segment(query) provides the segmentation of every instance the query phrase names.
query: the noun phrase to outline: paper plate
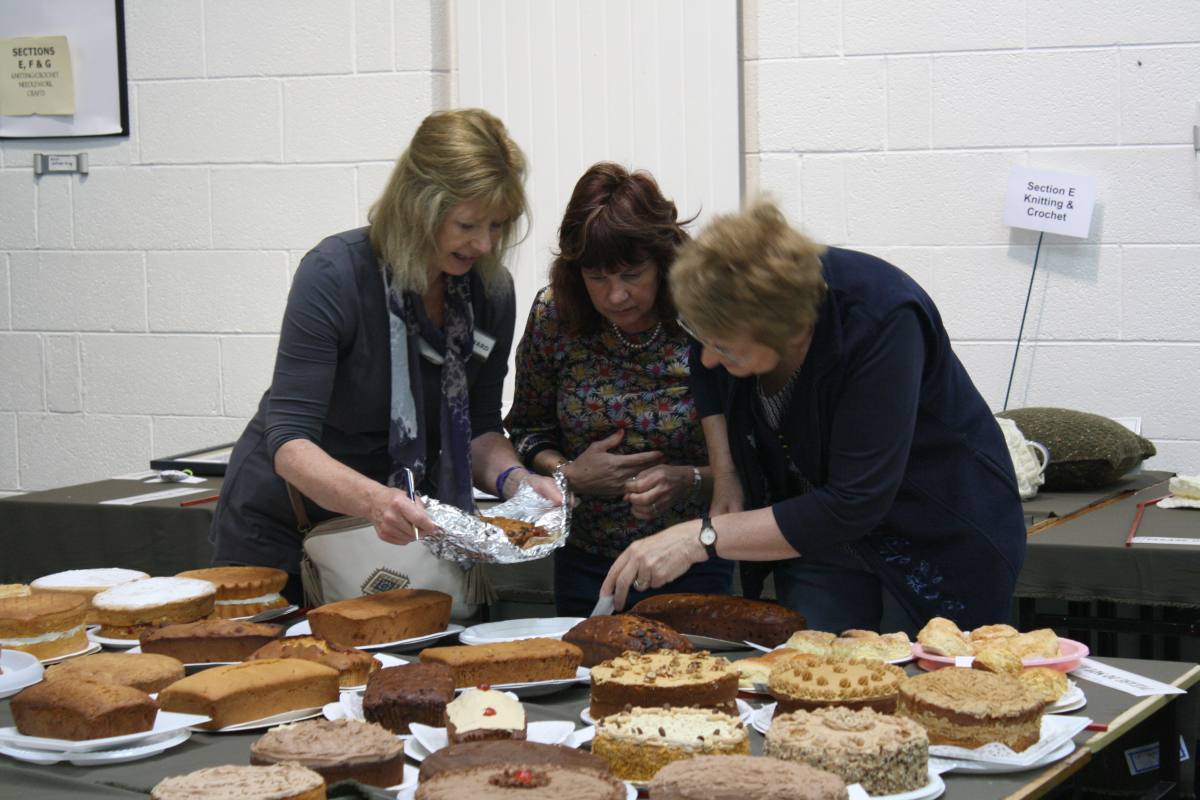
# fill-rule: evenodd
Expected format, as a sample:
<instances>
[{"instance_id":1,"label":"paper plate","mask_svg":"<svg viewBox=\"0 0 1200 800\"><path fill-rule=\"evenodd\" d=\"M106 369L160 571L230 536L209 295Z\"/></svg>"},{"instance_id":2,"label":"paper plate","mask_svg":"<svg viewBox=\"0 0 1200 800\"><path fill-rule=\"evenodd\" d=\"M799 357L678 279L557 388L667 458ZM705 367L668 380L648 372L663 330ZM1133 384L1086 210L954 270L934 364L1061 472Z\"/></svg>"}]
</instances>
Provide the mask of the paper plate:
<instances>
[{"instance_id":1,"label":"paper plate","mask_svg":"<svg viewBox=\"0 0 1200 800\"><path fill-rule=\"evenodd\" d=\"M590 682L590 669L585 667L577 667L576 676L572 678L501 684L491 684L489 688L513 693L522 698L541 696L553 693L570 687L578 683L585 683ZM461 692L474 687L458 687L456 691Z\"/></svg>"},{"instance_id":2,"label":"paper plate","mask_svg":"<svg viewBox=\"0 0 1200 800\"><path fill-rule=\"evenodd\" d=\"M157 754L187 741L191 734L190 730L184 729L150 741L144 744L123 748L83 752L59 752L24 749L0 744L0 753L23 762L45 765L55 764L65 760L73 764L81 766L104 765L134 761Z\"/></svg>"},{"instance_id":3,"label":"paper plate","mask_svg":"<svg viewBox=\"0 0 1200 800\"><path fill-rule=\"evenodd\" d=\"M101 650L101 644L89 641L88 646L80 650L74 652L43 659L41 659L41 664L48 666L72 658L91 654Z\"/></svg>"},{"instance_id":4,"label":"paper plate","mask_svg":"<svg viewBox=\"0 0 1200 800\"><path fill-rule=\"evenodd\" d=\"M853 784L847 787L849 800L932 800L944 794L946 787L938 772L931 767L928 770L928 782L921 788L901 793L882 795L869 795L860 784Z\"/></svg>"},{"instance_id":5,"label":"paper plate","mask_svg":"<svg viewBox=\"0 0 1200 800\"><path fill-rule=\"evenodd\" d=\"M92 625L87 627L87 636L90 642L94 642L111 649L127 649L140 645L140 640L136 638L131 639L100 636L99 631L101 626L97 625Z\"/></svg>"},{"instance_id":6,"label":"paper plate","mask_svg":"<svg viewBox=\"0 0 1200 800\"><path fill-rule=\"evenodd\" d=\"M1086 696L1081 688L1073 681L1068 681L1069 689L1057 701L1045 709L1045 713L1057 714L1071 712L1084 707L1087 702Z\"/></svg>"},{"instance_id":7,"label":"paper plate","mask_svg":"<svg viewBox=\"0 0 1200 800\"><path fill-rule=\"evenodd\" d=\"M1062 672L1067 672L1078 667L1081 659L1089 655L1089 649L1086 644L1059 636L1060 655L1052 658L1030 658L1021 660L1024 667L1046 666ZM920 643L913 643L913 653L920 667L927 670L932 670L956 665L956 658L931 654L926 652ZM965 662L962 666L970 666Z\"/></svg>"},{"instance_id":8,"label":"paper plate","mask_svg":"<svg viewBox=\"0 0 1200 800\"><path fill-rule=\"evenodd\" d=\"M744 724L750 724L756 710L745 701L739 698L736 701L739 719ZM580 713L580 717L582 721L589 725L595 725L596 721L591 716L589 706L585 706Z\"/></svg>"},{"instance_id":9,"label":"paper plate","mask_svg":"<svg viewBox=\"0 0 1200 800\"><path fill-rule=\"evenodd\" d=\"M0 728L0 743L22 749L44 750L61 753L75 753L128 747L145 740L182 730L209 720L207 716L171 712L159 710L152 728L146 731L116 736L83 740L70 740L53 738L26 736L19 733L15 727Z\"/></svg>"},{"instance_id":10,"label":"paper plate","mask_svg":"<svg viewBox=\"0 0 1200 800\"><path fill-rule=\"evenodd\" d=\"M461 643L465 645L488 644L532 638L559 638L576 625L583 621L583 617L556 617L552 618L531 618L507 620L476 625L465 629L459 636Z\"/></svg>"},{"instance_id":11,"label":"paper plate","mask_svg":"<svg viewBox=\"0 0 1200 800\"><path fill-rule=\"evenodd\" d=\"M8 697L31 685L35 684L41 680L44 672L44 668L39 660L31 654L22 651L7 649L0 652L0 698Z\"/></svg>"},{"instance_id":12,"label":"paper plate","mask_svg":"<svg viewBox=\"0 0 1200 800\"><path fill-rule=\"evenodd\" d=\"M931 768L936 764L939 768L960 773L987 774L1000 774L1026 771L1043 767L1056 762L1071 754L1077 748L1074 740L1068 740L1032 763L1027 765L1016 765L929 757Z\"/></svg>"},{"instance_id":13,"label":"paper plate","mask_svg":"<svg viewBox=\"0 0 1200 800\"><path fill-rule=\"evenodd\" d=\"M411 726L413 736L405 741L405 753L415 761L423 761L425 757L447 745L446 729L427 726L414 722ZM560 720L528 722L527 726L527 736L526 740L546 744L558 744L568 742L574 730L574 723Z\"/></svg>"},{"instance_id":14,"label":"paper plate","mask_svg":"<svg viewBox=\"0 0 1200 800\"><path fill-rule=\"evenodd\" d=\"M461 624L451 623L446 630L418 637L388 642L356 646L356 649L371 651L380 650L405 650L416 649L425 644L461 633L465 629ZM287 629L285 636L313 635L309 621L306 619L296 623Z\"/></svg>"},{"instance_id":15,"label":"paper plate","mask_svg":"<svg viewBox=\"0 0 1200 800\"><path fill-rule=\"evenodd\" d=\"M990 771L1012 772L1028 769L1035 765L1050 763L1056 759L1051 757L1062 749L1064 745L1085 729L1092 720L1088 717L1045 715L1041 716L1040 739L1020 753L1014 752L1006 746L997 742L988 743L976 748L966 748L944 745L931 745L929 749L931 759L997 768Z\"/></svg>"},{"instance_id":16,"label":"paper plate","mask_svg":"<svg viewBox=\"0 0 1200 800\"><path fill-rule=\"evenodd\" d=\"M322 714L323 707L310 707L306 708L295 709L255 720L230 725L220 728L212 729L193 727L192 730L205 733L225 733L242 732L263 729L286 723L312 718Z\"/></svg>"},{"instance_id":17,"label":"paper plate","mask_svg":"<svg viewBox=\"0 0 1200 800\"><path fill-rule=\"evenodd\" d=\"M322 713L328 720L351 719L365 722L365 716L363 710L363 694L356 691L342 691L338 701L326 704L322 709ZM517 695L510 691L504 693L514 700L518 699ZM410 734L395 734L404 738Z\"/></svg>"}]
</instances>

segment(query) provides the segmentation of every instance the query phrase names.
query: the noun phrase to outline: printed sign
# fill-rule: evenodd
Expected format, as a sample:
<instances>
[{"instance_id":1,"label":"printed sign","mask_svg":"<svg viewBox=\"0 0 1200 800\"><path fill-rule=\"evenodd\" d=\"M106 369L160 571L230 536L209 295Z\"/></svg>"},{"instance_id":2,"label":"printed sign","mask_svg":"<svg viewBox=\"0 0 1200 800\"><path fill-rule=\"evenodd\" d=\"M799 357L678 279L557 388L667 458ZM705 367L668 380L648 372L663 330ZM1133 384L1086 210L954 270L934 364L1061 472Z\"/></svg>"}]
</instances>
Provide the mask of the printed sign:
<instances>
[{"instance_id":1,"label":"printed sign","mask_svg":"<svg viewBox=\"0 0 1200 800\"><path fill-rule=\"evenodd\" d=\"M1096 183L1093 177L1018 166L1011 169L1009 177L1004 220L1011 227L1055 233L1085 239L1089 232L1096 191Z\"/></svg>"},{"instance_id":2,"label":"printed sign","mask_svg":"<svg viewBox=\"0 0 1200 800\"><path fill-rule=\"evenodd\" d=\"M8 116L53 115L74 115L76 110L72 66L68 42L65 36L25 37L0 39L0 114Z\"/></svg>"},{"instance_id":3,"label":"printed sign","mask_svg":"<svg viewBox=\"0 0 1200 800\"><path fill-rule=\"evenodd\" d=\"M1186 694L1184 690L1174 686L1106 664L1084 657L1078 667L1070 671L1073 677L1100 684L1134 696L1142 696Z\"/></svg>"}]
</instances>

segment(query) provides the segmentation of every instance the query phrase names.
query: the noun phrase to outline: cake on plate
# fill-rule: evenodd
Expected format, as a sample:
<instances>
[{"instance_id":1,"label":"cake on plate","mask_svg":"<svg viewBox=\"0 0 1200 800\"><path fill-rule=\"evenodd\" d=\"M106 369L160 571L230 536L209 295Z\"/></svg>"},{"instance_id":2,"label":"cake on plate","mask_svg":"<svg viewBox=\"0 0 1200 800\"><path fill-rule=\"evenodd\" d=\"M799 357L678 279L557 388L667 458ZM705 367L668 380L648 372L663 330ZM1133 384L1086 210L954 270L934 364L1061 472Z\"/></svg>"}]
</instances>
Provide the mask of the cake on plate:
<instances>
[{"instance_id":1,"label":"cake on plate","mask_svg":"<svg viewBox=\"0 0 1200 800\"><path fill-rule=\"evenodd\" d=\"M282 626L265 623L253 623L245 620L210 619L171 625L141 631L139 641L143 652L169 655L184 663L235 662L244 660L267 644L279 639L284 631Z\"/></svg>"},{"instance_id":2,"label":"cake on plate","mask_svg":"<svg viewBox=\"0 0 1200 800\"><path fill-rule=\"evenodd\" d=\"M766 736L764 754L785 760L803 763L838 775L848 784L859 783L872 795L898 794L921 788L928 782L927 764L929 740L921 726L908 719L875 712L871 709L856 710L837 707L829 707L778 715L774 716Z\"/></svg>"},{"instance_id":3,"label":"cake on plate","mask_svg":"<svg viewBox=\"0 0 1200 800\"><path fill-rule=\"evenodd\" d=\"M801 664L819 663L822 657L802 652L786 647L782 647L767 653L757 656L737 660L732 663L739 676L739 688L748 691L758 691L767 688L771 671L782 662Z\"/></svg>"},{"instance_id":4,"label":"cake on plate","mask_svg":"<svg viewBox=\"0 0 1200 800\"><path fill-rule=\"evenodd\" d=\"M387 787L404 782L404 741L377 724L347 719L333 720L313 719L282 725L271 729L252 744L250 750L250 764L265 765L290 762L302 765L320 774L329 785L341 780L353 780L374 786Z\"/></svg>"},{"instance_id":5,"label":"cake on plate","mask_svg":"<svg viewBox=\"0 0 1200 800\"><path fill-rule=\"evenodd\" d=\"M63 571L38 578L29 585L33 592L60 592L83 595L90 603L92 598L100 592L121 584L150 577L145 572L121 568L94 568ZM87 622L95 622L90 614Z\"/></svg>"},{"instance_id":6,"label":"cake on plate","mask_svg":"<svg viewBox=\"0 0 1200 800\"><path fill-rule=\"evenodd\" d=\"M444 773L418 784L415 796L416 800L463 800L467 798L488 798L494 800L622 800L627 797L625 785L615 779L587 770L575 770L565 766L551 765L528 766L515 764L511 766L491 766Z\"/></svg>"},{"instance_id":7,"label":"cake on plate","mask_svg":"<svg viewBox=\"0 0 1200 800\"><path fill-rule=\"evenodd\" d=\"M590 713L595 720L633 706L653 707L660 706L704 708L731 714L737 714L738 673L727 659L714 656L705 651L682 653L675 651L659 651L655 653L628 653L597 665L591 669L591 688Z\"/></svg>"},{"instance_id":8,"label":"cake on plate","mask_svg":"<svg viewBox=\"0 0 1200 800\"><path fill-rule=\"evenodd\" d=\"M446 705L445 724L448 742L455 743L499 739L525 739L527 728L525 711L520 702L501 692L482 688L468 689Z\"/></svg>"},{"instance_id":9,"label":"cake on plate","mask_svg":"<svg viewBox=\"0 0 1200 800\"><path fill-rule=\"evenodd\" d=\"M831 643L831 655L844 658L873 658L891 662L909 659L912 655L912 644L906 633L900 632L882 634L872 631L852 630L844 632Z\"/></svg>"},{"instance_id":10,"label":"cake on plate","mask_svg":"<svg viewBox=\"0 0 1200 800\"><path fill-rule=\"evenodd\" d=\"M40 659L47 659L83 650L88 647L85 620L88 610L88 602L85 596L53 592L11 597L0 599L0 648L24 651Z\"/></svg>"},{"instance_id":11,"label":"cake on plate","mask_svg":"<svg viewBox=\"0 0 1200 800\"><path fill-rule=\"evenodd\" d=\"M636 708L598 719L591 751L607 762L612 775L623 780L648 781L669 763L704 755L750 755L749 739L743 723L735 716L703 709L685 708Z\"/></svg>"},{"instance_id":12,"label":"cake on plate","mask_svg":"<svg viewBox=\"0 0 1200 800\"><path fill-rule=\"evenodd\" d=\"M209 716L212 720L199 727L215 729L260 719L301 708L319 708L339 698L336 669L300 659L279 659L254 661L209 668L185 677L161 691L157 700L163 710Z\"/></svg>"},{"instance_id":13,"label":"cake on plate","mask_svg":"<svg viewBox=\"0 0 1200 800\"><path fill-rule=\"evenodd\" d=\"M43 677L45 681L67 680L126 686L148 693L157 692L186 675L182 662L168 656L144 653L123 653L103 652L69 660L47 667Z\"/></svg>"},{"instance_id":14,"label":"cake on plate","mask_svg":"<svg viewBox=\"0 0 1200 800\"><path fill-rule=\"evenodd\" d=\"M221 566L179 572L178 577L190 578L210 581L216 588L214 611L219 618L230 618L250 616L275 608L283 608L289 605L288 601L280 594L287 582L288 576L286 572L275 568L256 566Z\"/></svg>"},{"instance_id":15,"label":"cake on plate","mask_svg":"<svg viewBox=\"0 0 1200 800\"><path fill-rule=\"evenodd\" d=\"M799 652L817 655L832 655L832 643L837 637L834 633L807 629L796 631L784 642L784 646Z\"/></svg>"},{"instance_id":16,"label":"cake on plate","mask_svg":"<svg viewBox=\"0 0 1200 800\"><path fill-rule=\"evenodd\" d=\"M364 719L378 723L397 735L410 733L410 723L414 722L438 728L444 724L446 705L454 698L455 686L452 670L441 664L408 664L381 669L367 679L363 702Z\"/></svg>"},{"instance_id":17,"label":"cake on plate","mask_svg":"<svg viewBox=\"0 0 1200 800\"><path fill-rule=\"evenodd\" d=\"M738 642L748 640L767 647L773 647L783 643L796 631L807 627L802 614L775 603L725 595L710 595L690 593L674 593L653 596L642 600L630 609L631 613L659 621L682 633L700 635Z\"/></svg>"},{"instance_id":18,"label":"cake on plate","mask_svg":"<svg viewBox=\"0 0 1200 800\"><path fill-rule=\"evenodd\" d=\"M1046 667L1032 667L1021 670L1014 676L1027 687L1039 695L1044 702L1050 705L1058 701L1070 688L1069 678L1063 672Z\"/></svg>"},{"instance_id":19,"label":"cake on plate","mask_svg":"<svg viewBox=\"0 0 1200 800\"><path fill-rule=\"evenodd\" d=\"M769 757L740 755L710 756L705 755L682 761L672 762L661 769L649 783L648 794L650 800L848 800L846 783L835 774L806 765Z\"/></svg>"},{"instance_id":20,"label":"cake on plate","mask_svg":"<svg viewBox=\"0 0 1200 800\"><path fill-rule=\"evenodd\" d=\"M563 635L563 640L579 647L583 653L582 666L590 667L628 652L651 652L664 649L692 652L693 646L684 636L663 623L630 614L615 614L590 617L580 622Z\"/></svg>"},{"instance_id":21,"label":"cake on plate","mask_svg":"<svg viewBox=\"0 0 1200 800\"><path fill-rule=\"evenodd\" d=\"M151 800L278 800L326 800L325 782L321 775L301 765L289 763L264 766L242 766L226 765L201 769L184 775L165 778L151 790Z\"/></svg>"},{"instance_id":22,"label":"cake on plate","mask_svg":"<svg viewBox=\"0 0 1200 800\"><path fill-rule=\"evenodd\" d=\"M574 679L583 656L581 649L575 645L558 639L533 638L521 640L470 646L453 646L428 648L420 652L420 662L444 664L453 672L456 686L461 687L554 680Z\"/></svg>"},{"instance_id":23,"label":"cake on plate","mask_svg":"<svg viewBox=\"0 0 1200 800\"><path fill-rule=\"evenodd\" d=\"M955 746L973 749L996 741L1019 753L1039 741L1044 700L1015 677L978 670L950 667L908 678L901 684L896 712L915 721L927 730L930 744Z\"/></svg>"},{"instance_id":24,"label":"cake on plate","mask_svg":"<svg viewBox=\"0 0 1200 800\"><path fill-rule=\"evenodd\" d=\"M816 658L806 663L787 661L776 666L768 677L768 689L777 702L779 711L784 712L835 705L850 708L871 708L888 714L894 709L900 684L906 677L903 669L876 659L845 659L829 656Z\"/></svg>"},{"instance_id":25,"label":"cake on plate","mask_svg":"<svg viewBox=\"0 0 1200 800\"><path fill-rule=\"evenodd\" d=\"M165 625L190 622L205 618L213 613L216 589L212 583L196 579L172 577L155 577L120 584L96 594L92 599L94 621L100 623L100 636L121 639L137 639L144 630Z\"/></svg>"},{"instance_id":26,"label":"cake on plate","mask_svg":"<svg viewBox=\"0 0 1200 800\"><path fill-rule=\"evenodd\" d=\"M599 775L609 775L608 765L604 760L589 752L562 745L553 745L524 740L505 739L468 742L447 746L427 756L420 766L420 781L425 782L440 774L484 767L506 767L516 763L527 767L554 766L593 772Z\"/></svg>"},{"instance_id":27,"label":"cake on plate","mask_svg":"<svg viewBox=\"0 0 1200 800\"><path fill-rule=\"evenodd\" d=\"M382 667L381 663L369 653L356 649L343 647L313 636L297 636L270 641L249 655L245 660L253 660L265 658L299 658L323 664L339 671L339 687L363 686L371 675Z\"/></svg>"},{"instance_id":28,"label":"cake on plate","mask_svg":"<svg viewBox=\"0 0 1200 800\"><path fill-rule=\"evenodd\" d=\"M452 601L450 594L432 590L416 589L398 589L326 604L307 613L313 635L338 644L354 647L398 641L445 631L448 626Z\"/></svg>"},{"instance_id":29,"label":"cake on plate","mask_svg":"<svg viewBox=\"0 0 1200 800\"><path fill-rule=\"evenodd\" d=\"M158 707L147 693L130 687L78 681L60 681L40 682L19 692L11 700L11 711L17 731L27 736L74 740L104 738L148 731L153 727Z\"/></svg>"}]
</instances>

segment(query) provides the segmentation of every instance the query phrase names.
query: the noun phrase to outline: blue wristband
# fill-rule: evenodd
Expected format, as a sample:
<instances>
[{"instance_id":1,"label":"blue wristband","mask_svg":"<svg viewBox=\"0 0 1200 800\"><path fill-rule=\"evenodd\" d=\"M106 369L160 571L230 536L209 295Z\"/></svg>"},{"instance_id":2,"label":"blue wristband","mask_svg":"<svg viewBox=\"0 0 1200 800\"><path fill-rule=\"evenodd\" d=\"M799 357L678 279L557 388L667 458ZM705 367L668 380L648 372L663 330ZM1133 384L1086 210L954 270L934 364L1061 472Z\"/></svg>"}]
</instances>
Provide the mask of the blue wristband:
<instances>
[{"instance_id":1,"label":"blue wristband","mask_svg":"<svg viewBox=\"0 0 1200 800\"><path fill-rule=\"evenodd\" d=\"M502 500L508 499L504 496L503 487L510 474L515 470L525 468L519 465L515 465L509 467L501 472L497 478L496 483L496 496Z\"/></svg>"}]
</instances>

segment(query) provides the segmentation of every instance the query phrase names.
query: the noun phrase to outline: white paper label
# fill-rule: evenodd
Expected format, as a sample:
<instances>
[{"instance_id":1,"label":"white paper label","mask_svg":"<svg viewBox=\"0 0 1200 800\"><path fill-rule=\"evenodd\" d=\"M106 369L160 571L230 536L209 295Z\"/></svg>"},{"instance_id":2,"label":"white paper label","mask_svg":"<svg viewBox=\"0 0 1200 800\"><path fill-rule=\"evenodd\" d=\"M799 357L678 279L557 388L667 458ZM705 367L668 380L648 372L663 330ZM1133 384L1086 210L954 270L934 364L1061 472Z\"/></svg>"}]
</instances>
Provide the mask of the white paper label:
<instances>
[{"instance_id":1,"label":"white paper label","mask_svg":"<svg viewBox=\"0 0 1200 800\"><path fill-rule=\"evenodd\" d=\"M1131 540L1131 544L1154 544L1173 545L1200 546L1200 539L1196 539L1173 537L1136 536Z\"/></svg>"},{"instance_id":2,"label":"white paper label","mask_svg":"<svg viewBox=\"0 0 1200 800\"><path fill-rule=\"evenodd\" d=\"M955 667L968 668L972 667L974 659L974 656L954 656L954 663Z\"/></svg>"},{"instance_id":3,"label":"white paper label","mask_svg":"<svg viewBox=\"0 0 1200 800\"><path fill-rule=\"evenodd\" d=\"M1005 224L1018 228L1043 231L1081 238L1088 237L1096 192L1096 178L1034 168L1016 166L1010 171L1004 218Z\"/></svg>"},{"instance_id":4,"label":"white paper label","mask_svg":"<svg viewBox=\"0 0 1200 800\"><path fill-rule=\"evenodd\" d=\"M1074 677L1090 681L1135 696L1144 696L1186 694L1185 690L1153 679L1117 668L1085 657L1076 669L1070 671Z\"/></svg>"},{"instance_id":5,"label":"white paper label","mask_svg":"<svg viewBox=\"0 0 1200 800\"><path fill-rule=\"evenodd\" d=\"M191 488L177 488L150 493L102 501L99 504L118 505L132 505L157 500L183 496L208 491L208 489L202 488L197 489Z\"/></svg>"}]
</instances>

